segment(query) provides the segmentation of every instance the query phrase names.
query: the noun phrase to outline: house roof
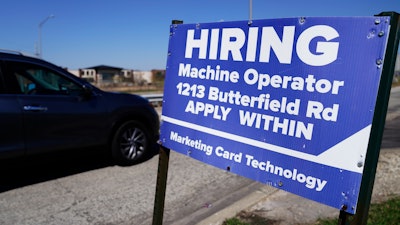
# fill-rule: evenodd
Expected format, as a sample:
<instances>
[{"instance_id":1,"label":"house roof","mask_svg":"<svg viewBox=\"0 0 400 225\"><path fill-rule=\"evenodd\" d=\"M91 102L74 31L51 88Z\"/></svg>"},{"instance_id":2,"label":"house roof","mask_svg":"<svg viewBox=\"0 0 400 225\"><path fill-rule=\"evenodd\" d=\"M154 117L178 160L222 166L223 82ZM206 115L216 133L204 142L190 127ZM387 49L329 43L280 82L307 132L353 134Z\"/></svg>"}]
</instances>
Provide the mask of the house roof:
<instances>
[{"instance_id":1,"label":"house roof","mask_svg":"<svg viewBox=\"0 0 400 225\"><path fill-rule=\"evenodd\" d=\"M97 65L99 66L95 66L86 68L87 69L93 69L97 71L100 70L121 70L124 68L115 67L104 65Z\"/></svg>"}]
</instances>

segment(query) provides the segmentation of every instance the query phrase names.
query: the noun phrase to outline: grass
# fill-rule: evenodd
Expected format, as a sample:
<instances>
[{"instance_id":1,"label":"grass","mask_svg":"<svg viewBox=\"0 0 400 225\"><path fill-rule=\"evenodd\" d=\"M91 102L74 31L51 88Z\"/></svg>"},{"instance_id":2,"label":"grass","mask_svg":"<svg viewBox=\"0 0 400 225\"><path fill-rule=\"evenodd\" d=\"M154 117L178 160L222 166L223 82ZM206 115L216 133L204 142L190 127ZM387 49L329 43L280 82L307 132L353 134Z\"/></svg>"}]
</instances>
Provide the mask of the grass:
<instances>
[{"instance_id":1,"label":"grass","mask_svg":"<svg viewBox=\"0 0 400 225\"><path fill-rule=\"evenodd\" d=\"M400 197L396 197L385 202L378 204L371 204L368 217L367 225L400 225ZM276 225L280 223L280 221L264 218L254 213L247 212L241 211L236 217L225 220L222 225ZM334 218L332 219L321 219L310 225L338 225L338 218ZM398 79L392 83L392 87L400 86L400 79Z\"/></svg>"},{"instance_id":2,"label":"grass","mask_svg":"<svg viewBox=\"0 0 400 225\"><path fill-rule=\"evenodd\" d=\"M367 224L368 225L396 225L400 224L400 197L398 197L389 200L385 202L378 204L371 204L368 217ZM332 219L322 219L324 220L320 220L314 225L337 225L337 218L336 220Z\"/></svg>"},{"instance_id":3,"label":"grass","mask_svg":"<svg viewBox=\"0 0 400 225\"><path fill-rule=\"evenodd\" d=\"M400 225L400 197L396 197L384 202L377 204L371 204L368 217L367 225ZM241 212L236 217L228 219L224 221L223 225L275 225L279 224L279 221L271 220L266 219L256 215L257 214ZM310 225L338 225L338 218L334 218L332 219L321 219Z\"/></svg>"},{"instance_id":4,"label":"grass","mask_svg":"<svg viewBox=\"0 0 400 225\"><path fill-rule=\"evenodd\" d=\"M276 220L272 220L270 219L264 218L256 214L248 212L242 211L234 218L229 219L225 221L224 221L222 225L275 225L279 224L280 221Z\"/></svg>"}]
</instances>

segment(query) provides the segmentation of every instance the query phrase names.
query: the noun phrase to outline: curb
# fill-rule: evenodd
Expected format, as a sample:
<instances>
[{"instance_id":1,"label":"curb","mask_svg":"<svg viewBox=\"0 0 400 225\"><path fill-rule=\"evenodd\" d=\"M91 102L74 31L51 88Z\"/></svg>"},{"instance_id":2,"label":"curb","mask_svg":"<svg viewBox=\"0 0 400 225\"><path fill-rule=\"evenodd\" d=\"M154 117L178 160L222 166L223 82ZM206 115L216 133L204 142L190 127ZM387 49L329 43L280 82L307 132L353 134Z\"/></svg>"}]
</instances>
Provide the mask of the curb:
<instances>
[{"instance_id":1,"label":"curb","mask_svg":"<svg viewBox=\"0 0 400 225\"><path fill-rule=\"evenodd\" d=\"M247 195L243 197L229 206L213 214L200 222L196 223L196 225L220 225L227 219L235 217L239 212L250 209L254 206L258 204L263 202L267 202L270 197L275 196L279 197L279 193L287 193L266 184L259 183L254 189L254 191ZM400 148L396 147L397 148L382 148L381 151L382 155L388 155L385 157L394 158L392 154L400 155ZM331 208L322 204L320 211L321 211L319 216L324 215L329 215L330 212L335 212L339 210ZM307 199L296 196L293 193L293 196L298 197L298 201L304 201L306 203L314 202L318 207L319 203ZM377 189L382 189L379 184L374 184L374 190L377 191ZM285 221L285 218L281 218L281 220ZM280 209L276 208L272 211ZM296 221L300 223L303 221ZM287 194L291 194L288 191ZM315 205L311 206L315 208ZM291 215L295 217L297 215ZM307 208L306 205L305 203L305 208ZM291 218L294 220L296 218ZM276 213L281 214L277 212Z\"/></svg>"},{"instance_id":2,"label":"curb","mask_svg":"<svg viewBox=\"0 0 400 225\"><path fill-rule=\"evenodd\" d=\"M280 190L271 186L259 183L261 184L254 191L227 207L213 214L207 218L195 224L198 225L218 225L222 224L225 220L236 216L240 212L245 209L247 209L262 201L266 200L266 199Z\"/></svg>"},{"instance_id":3,"label":"curb","mask_svg":"<svg viewBox=\"0 0 400 225\"><path fill-rule=\"evenodd\" d=\"M221 225L226 219L235 217L237 214L243 210L249 209L257 204L261 202L268 201L268 199L275 194L275 195L281 190L268 185L259 183L262 185L254 187L254 191L246 195L238 200L227 207L222 209L208 217L197 223L197 225ZM400 150L399 146L394 148L381 148L380 155L391 155L392 154L399 155ZM397 111L393 112L388 111L386 117L386 123L399 117L399 113ZM400 86L392 88L391 93L400 91ZM380 185L374 185L375 193ZM376 177L375 182L380 178ZM382 157L378 157L381 159ZM378 166L377 171L378 173Z\"/></svg>"}]
</instances>

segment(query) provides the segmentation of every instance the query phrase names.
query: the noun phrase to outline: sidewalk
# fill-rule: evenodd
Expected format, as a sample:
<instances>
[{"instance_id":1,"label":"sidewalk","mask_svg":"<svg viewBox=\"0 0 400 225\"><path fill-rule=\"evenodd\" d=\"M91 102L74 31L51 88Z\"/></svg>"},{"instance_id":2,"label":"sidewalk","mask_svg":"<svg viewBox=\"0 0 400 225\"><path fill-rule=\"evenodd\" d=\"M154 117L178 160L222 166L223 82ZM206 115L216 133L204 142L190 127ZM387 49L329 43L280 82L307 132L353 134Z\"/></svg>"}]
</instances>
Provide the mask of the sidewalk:
<instances>
[{"instance_id":1,"label":"sidewalk","mask_svg":"<svg viewBox=\"0 0 400 225\"><path fill-rule=\"evenodd\" d=\"M198 225L221 225L225 219L235 217L239 212L244 211L250 214L259 216L267 219L279 221L274 225L295 225L311 223L320 218L338 218L339 210L284 191L265 185L264 187L258 188L250 194L245 196L234 204L216 213L204 220L198 223ZM379 160L378 165L372 198L372 202L379 202L387 199L395 195L400 195L400 164L400 148L382 149ZM271 190L271 188L276 190Z\"/></svg>"},{"instance_id":2,"label":"sidewalk","mask_svg":"<svg viewBox=\"0 0 400 225\"><path fill-rule=\"evenodd\" d=\"M320 218L339 218L339 210L275 188L265 185L257 189L234 204L216 213L204 220L198 223L198 225L221 225L225 219L234 217L240 212L244 212L249 215L254 215L271 220L278 221L273 225L278 225L305 224L314 222ZM398 95L393 93L400 93L400 87L393 87L391 93L388 111L386 117L386 121L384 137L382 141L382 148L379 157L372 198L373 203L384 201L392 196L400 196L400 142L399 138L400 121L397 119L400 115L400 101Z\"/></svg>"},{"instance_id":3,"label":"sidewalk","mask_svg":"<svg viewBox=\"0 0 400 225\"><path fill-rule=\"evenodd\" d=\"M279 221L273 225L295 225L311 223L315 221L319 218L338 218L339 214L339 210L275 188L265 185L260 185L253 192L230 206L218 212L198 223L198 225L221 225L225 219L235 217L238 213L243 211L250 215L256 215L267 219ZM382 142L382 148L380 152L372 197L372 203L380 202L394 196L400 196L400 140L399 136L400 130L400 103L399 98L400 86L391 89L391 93Z\"/></svg>"}]
</instances>

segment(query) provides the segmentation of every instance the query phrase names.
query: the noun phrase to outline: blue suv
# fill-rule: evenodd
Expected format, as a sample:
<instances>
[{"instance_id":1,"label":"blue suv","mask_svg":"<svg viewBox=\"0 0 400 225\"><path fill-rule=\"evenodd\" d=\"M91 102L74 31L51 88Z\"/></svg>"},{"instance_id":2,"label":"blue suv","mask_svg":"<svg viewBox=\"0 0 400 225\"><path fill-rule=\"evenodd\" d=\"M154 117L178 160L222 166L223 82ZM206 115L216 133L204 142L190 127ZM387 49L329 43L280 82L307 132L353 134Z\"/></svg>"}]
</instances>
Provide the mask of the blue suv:
<instances>
[{"instance_id":1,"label":"blue suv","mask_svg":"<svg viewBox=\"0 0 400 225\"><path fill-rule=\"evenodd\" d=\"M95 147L101 150L107 149L109 154L118 165L132 165L142 160L150 151L158 139L159 131L159 116L149 101L139 96L131 94L106 92L99 89L84 80L72 75L66 70L43 60L18 53L0 51L0 158L22 157L34 154L72 149L82 149Z\"/></svg>"}]
</instances>

